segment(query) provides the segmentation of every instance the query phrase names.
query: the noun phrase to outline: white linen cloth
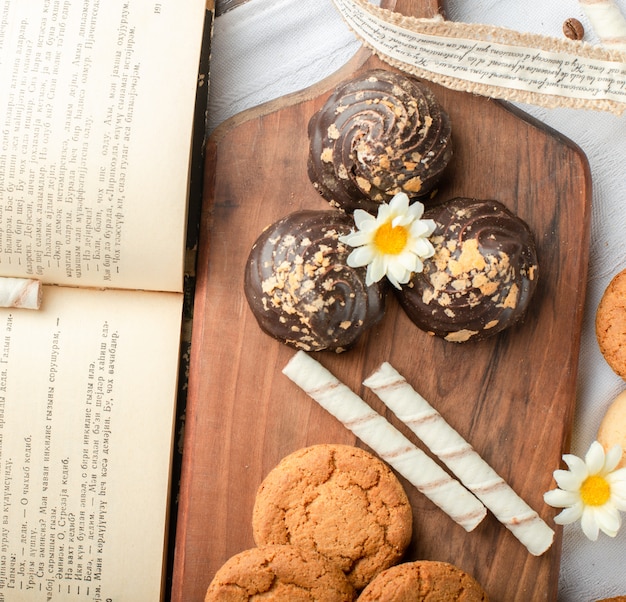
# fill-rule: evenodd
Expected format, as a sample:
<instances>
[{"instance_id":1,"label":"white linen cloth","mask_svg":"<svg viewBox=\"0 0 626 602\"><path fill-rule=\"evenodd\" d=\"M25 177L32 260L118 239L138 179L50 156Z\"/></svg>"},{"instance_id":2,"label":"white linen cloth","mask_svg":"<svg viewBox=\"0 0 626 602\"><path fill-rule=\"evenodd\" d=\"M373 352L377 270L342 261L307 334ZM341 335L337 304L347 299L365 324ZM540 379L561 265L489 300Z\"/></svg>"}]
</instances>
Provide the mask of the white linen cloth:
<instances>
[{"instance_id":1,"label":"white linen cloth","mask_svg":"<svg viewBox=\"0 0 626 602\"><path fill-rule=\"evenodd\" d=\"M216 19L211 60L209 122L210 129L243 110L309 86L334 72L358 50L360 43L345 25L330 0L250 0ZM623 174L626 155L626 116L567 109L544 109L524 104L523 109L577 143L587 155L591 168L593 187L590 264L586 307L580 355L577 402L571 452L583 457L596 435L597 429L606 409L616 395L626 388L624 381L615 375L601 356L595 336L594 324L595 312L601 296L612 277L626 266L626 179ZM577 523L565 527L558 602L586 602L609 596L626 595L626 524L613 540L601 533L597 542L588 541ZM562 23L569 17L578 18L586 28L585 40L597 44L599 39L576 0L447 0L447 18L456 21L491 24L556 37L562 36ZM615 0L622 12L626 15L626 0Z\"/></svg>"}]
</instances>

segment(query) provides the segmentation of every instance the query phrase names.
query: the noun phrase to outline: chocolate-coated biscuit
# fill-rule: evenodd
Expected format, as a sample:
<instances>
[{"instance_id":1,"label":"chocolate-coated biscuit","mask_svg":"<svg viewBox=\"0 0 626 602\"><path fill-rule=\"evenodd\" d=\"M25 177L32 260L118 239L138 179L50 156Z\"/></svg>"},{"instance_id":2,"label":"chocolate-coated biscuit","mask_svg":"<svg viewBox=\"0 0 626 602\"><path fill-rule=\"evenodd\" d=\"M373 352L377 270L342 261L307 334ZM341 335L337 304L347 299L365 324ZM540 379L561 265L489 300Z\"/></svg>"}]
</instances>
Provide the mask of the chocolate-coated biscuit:
<instances>
[{"instance_id":1,"label":"chocolate-coated biscuit","mask_svg":"<svg viewBox=\"0 0 626 602\"><path fill-rule=\"evenodd\" d=\"M323 107L311 118L308 129L309 141L308 173L311 181L320 194L333 205L349 213L358 208L375 213L380 204L390 200L396 193L405 192L410 198L427 200L451 159L452 151L450 119L430 89L412 76L384 69L374 69L342 83L327 100Z\"/></svg>"},{"instance_id":2,"label":"chocolate-coated biscuit","mask_svg":"<svg viewBox=\"0 0 626 602\"><path fill-rule=\"evenodd\" d=\"M271 336L292 347L306 351L332 350L338 353L351 348L366 331L384 316L386 287L384 282L366 285L366 267L349 267L346 260L352 249L338 239L351 232L355 222L342 212L334 210L305 210L291 213L273 223L261 233L250 251L245 270L244 289L248 303L261 329Z\"/></svg>"},{"instance_id":3,"label":"chocolate-coated biscuit","mask_svg":"<svg viewBox=\"0 0 626 602\"><path fill-rule=\"evenodd\" d=\"M337 564L345 573L356 589L361 589L379 572L399 561L410 541L412 530L412 512L410 504L400 482L386 464L365 450L347 445L319 444L296 451L285 458L266 476L258 491L253 512L253 535L257 545L272 544L291 544L318 551Z\"/></svg>"},{"instance_id":4,"label":"chocolate-coated biscuit","mask_svg":"<svg viewBox=\"0 0 626 602\"><path fill-rule=\"evenodd\" d=\"M413 274L408 284L394 291L407 314L420 329L449 341L460 343L485 339L511 326L523 318L536 288L539 269L534 238L527 224L498 201L458 197L428 209L423 217L435 220L436 228L430 238L435 250L434 256L424 260L424 271Z\"/></svg>"}]
</instances>

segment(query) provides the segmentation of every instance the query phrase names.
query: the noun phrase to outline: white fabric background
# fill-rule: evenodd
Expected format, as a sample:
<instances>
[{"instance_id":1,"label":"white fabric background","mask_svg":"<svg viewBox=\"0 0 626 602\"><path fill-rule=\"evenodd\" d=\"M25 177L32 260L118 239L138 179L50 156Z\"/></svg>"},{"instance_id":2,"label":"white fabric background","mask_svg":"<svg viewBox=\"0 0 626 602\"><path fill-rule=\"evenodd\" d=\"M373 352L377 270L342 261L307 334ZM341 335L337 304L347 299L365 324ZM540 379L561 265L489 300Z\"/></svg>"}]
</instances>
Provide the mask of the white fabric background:
<instances>
[{"instance_id":1,"label":"white fabric background","mask_svg":"<svg viewBox=\"0 0 626 602\"><path fill-rule=\"evenodd\" d=\"M229 117L258 104L304 88L331 74L356 52L360 44L343 23L330 0L251 0L216 19L212 53L209 123L211 129ZM592 234L586 311L581 346L576 414L571 452L582 456L594 439L604 412L614 397L626 387L624 382L612 372L600 354L595 337L593 321L600 297L614 274L626 267L626 180L623 175L626 155L626 112L621 118L610 114L564 109L549 110L525 105L523 109L568 137L581 147L589 159L593 181ZM617 595L626 595L626 524L614 540L601 534L597 542L588 542L577 524L565 527L558 602L584 602ZM565 18L576 17L585 25L587 42L597 43L597 39L577 0L447 0L447 18L457 21L495 24L518 30L560 37ZM626 15L626 0L616 0L622 11Z\"/></svg>"}]
</instances>

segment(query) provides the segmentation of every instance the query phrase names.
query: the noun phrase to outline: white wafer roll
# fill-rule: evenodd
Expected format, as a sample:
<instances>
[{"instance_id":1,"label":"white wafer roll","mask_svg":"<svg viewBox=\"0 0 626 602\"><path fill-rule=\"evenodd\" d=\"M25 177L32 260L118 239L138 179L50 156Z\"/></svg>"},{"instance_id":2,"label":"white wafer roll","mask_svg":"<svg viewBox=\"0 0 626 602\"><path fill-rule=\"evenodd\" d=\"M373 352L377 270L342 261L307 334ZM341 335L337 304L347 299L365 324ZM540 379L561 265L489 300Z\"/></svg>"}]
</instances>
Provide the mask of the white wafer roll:
<instances>
[{"instance_id":1,"label":"white wafer roll","mask_svg":"<svg viewBox=\"0 0 626 602\"><path fill-rule=\"evenodd\" d=\"M473 492L497 518L502 523L526 546L530 553L537 556L543 554L553 544L554 532L538 515L481 457L445 420L389 363L383 363L376 372L364 381L364 385L373 390L390 409L438 456L469 490Z\"/></svg>"},{"instance_id":2,"label":"white wafer roll","mask_svg":"<svg viewBox=\"0 0 626 602\"><path fill-rule=\"evenodd\" d=\"M18 278L0 277L0 307L31 309L39 309L41 304L41 283L37 280L22 278Z\"/></svg>"},{"instance_id":3,"label":"white wafer roll","mask_svg":"<svg viewBox=\"0 0 626 602\"><path fill-rule=\"evenodd\" d=\"M604 46L626 52L626 19L618 7L613 0L579 0L582 7L594 31Z\"/></svg>"},{"instance_id":4,"label":"white wafer roll","mask_svg":"<svg viewBox=\"0 0 626 602\"><path fill-rule=\"evenodd\" d=\"M283 373L343 424L431 500L467 531L473 530L482 520L486 514L486 509L480 501L425 454L346 386L314 359L302 351L298 351L283 369Z\"/></svg>"}]
</instances>

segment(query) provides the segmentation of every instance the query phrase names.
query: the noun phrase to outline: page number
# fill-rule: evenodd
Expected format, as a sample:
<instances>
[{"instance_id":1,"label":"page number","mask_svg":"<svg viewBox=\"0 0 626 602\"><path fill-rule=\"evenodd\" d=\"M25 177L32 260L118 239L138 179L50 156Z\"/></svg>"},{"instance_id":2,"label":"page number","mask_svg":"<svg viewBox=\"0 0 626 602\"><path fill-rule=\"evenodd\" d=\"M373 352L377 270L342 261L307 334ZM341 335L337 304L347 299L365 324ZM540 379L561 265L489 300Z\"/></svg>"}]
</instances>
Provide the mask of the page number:
<instances>
[{"instance_id":1,"label":"page number","mask_svg":"<svg viewBox=\"0 0 626 602\"><path fill-rule=\"evenodd\" d=\"M161 3L156 3L154 6L154 12L155 14L159 14L161 13L162 5Z\"/></svg>"}]
</instances>

